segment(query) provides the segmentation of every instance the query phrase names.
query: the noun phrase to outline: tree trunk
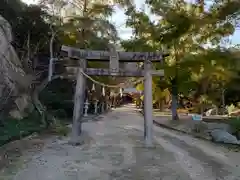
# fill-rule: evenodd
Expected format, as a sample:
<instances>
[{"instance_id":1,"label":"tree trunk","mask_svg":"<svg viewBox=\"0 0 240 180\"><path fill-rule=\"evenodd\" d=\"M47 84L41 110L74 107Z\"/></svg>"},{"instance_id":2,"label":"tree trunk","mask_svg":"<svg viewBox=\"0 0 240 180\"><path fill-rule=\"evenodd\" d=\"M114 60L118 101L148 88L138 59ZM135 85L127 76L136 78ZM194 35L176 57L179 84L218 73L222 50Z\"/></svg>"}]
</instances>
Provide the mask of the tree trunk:
<instances>
[{"instance_id":1,"label":"tree trunk","mask_svg":"<svg viewBox=\"0 0 240 180\"><path fill-rule=\"evenodd\" d=\"M40 103L39 96L40 92L45 89L49 82L48 78L47 78L41 82L41 84L36 87L35 88L33 92L32 97L33 103L35 107L39 113L41 117L42 125L43 123L44 127L46 127L48 123L46 120L45 109L41 102ZM51 81L57 79L61 77L60 75L56 75L52 77Z\"/></svg>"},{"instance_id":2,"label":"tree trunk","mask_svg":"<svg viewBox=\"0 0 240 180\"><path fill-rule=\"evenodd\" d=\"M52 30L52 34L51 36L49 48L50 54L49 65L48 76L48 80L50 83L53 73L53 60L54 56L53 47L54 40L57 32Z\"/></svg>"},{"instance_id":3,"label":"tree trunk","mask_svg":"<svg viewBox=\"0 0 240 180\"><path fill-rule=\"evenodd\" d=\"M172 116L172 120L179 120L179 117L177 112L178 104L178 92L176 80L176 76L172 81L172 102L171 106Z\"/></svg>"},{"instance_id":4,"label":"tree trunk","mask_svg":"<svg viewBox=\"0 0 240 180\"><path fill-rule=\"evenodd\" d=\"M164 110L164 99L161 99L159 103L159 108L162 113Z\"/></svg>"},{"instance_id":5,"label":"tree trunk","mask_svg":"<svg viewBox=\"0 0 240 180\"><path fill-rule=\"evenodd\" d=\"M172 95L172 103L171 107L172 115L172 120L179 120L179 117L177 111L178 104L177 101L177 95L173 94Z\"/></svg>"},{"instance_id":6,"label":"tree trunk","mask_svg":"<svg viewBox=\"0 0 240 180\"><path fill-rule=\"evenodd\" d=\"M178 68L179 57L176 46L175 41L173 45L174 49L174 54L176 65L175 72L175 76L172 80L172 103L171 107L172 113L172 120L179 120L178 113L177 114L178 102L178 88L177 84L178 78L178 70L179 66Z\"/></svg>"}]
</instances>

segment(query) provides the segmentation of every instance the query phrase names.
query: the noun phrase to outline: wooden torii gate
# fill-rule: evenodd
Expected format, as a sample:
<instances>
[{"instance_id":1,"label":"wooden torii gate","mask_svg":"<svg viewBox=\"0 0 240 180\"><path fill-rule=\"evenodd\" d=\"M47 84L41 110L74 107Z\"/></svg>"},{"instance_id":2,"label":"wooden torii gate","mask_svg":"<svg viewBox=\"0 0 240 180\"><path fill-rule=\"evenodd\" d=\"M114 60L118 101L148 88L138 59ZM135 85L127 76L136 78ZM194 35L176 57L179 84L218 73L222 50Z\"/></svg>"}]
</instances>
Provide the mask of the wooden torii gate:
<instances>
[{"instance_id":1,"label":"wooden torii gate","mask_svg":"<svg viewBox=\"0 0 240 180\"><path fill-rule=\"evenodd\" d=\"M61 50L65 53L67 57L80 60L80 67L78 67L77 76L77 81L74 99L73 125L72 132L72 143L77 144L81 133L81 118L83 114L84 104L85 89L86 79L82 71L88 75L103 76L119 76L140 77L144 76L144 130L145 142L146 146L152 146L152 139L153 133L152 128L153 124L152 111L152 75L159 76L164 76L164 70L152 70L152 62L161 62L165 56L161 53L157 52L116 52L113 47L110 51L99 51L85 50L67 46L62 46ZM119 62L144 62L144 70L130 71L119 69ZM110 69L90 68L86 68L87 61L109 61Z\"/></svg>"}]
</instances>

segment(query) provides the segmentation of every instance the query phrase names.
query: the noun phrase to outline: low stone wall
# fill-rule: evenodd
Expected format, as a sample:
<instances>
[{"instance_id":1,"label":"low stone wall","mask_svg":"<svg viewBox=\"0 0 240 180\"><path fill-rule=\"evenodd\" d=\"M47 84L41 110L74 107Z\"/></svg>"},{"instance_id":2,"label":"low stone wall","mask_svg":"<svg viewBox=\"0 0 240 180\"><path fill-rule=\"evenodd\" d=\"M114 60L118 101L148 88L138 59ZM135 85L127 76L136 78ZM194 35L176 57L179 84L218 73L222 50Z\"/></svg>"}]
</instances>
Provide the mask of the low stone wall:
<instances>
[{"instance_id":1,"label":"low stone wall","mask_svg":"<svg viewBox=\"0 0 240 180\"><path fill-rule=\"evenodd\" d=\"M211 122L220 123L218 122L222 123L229 124L229 120L227 118L229 117L223 116L206 116L208 117L203 117L203 121L206 122Z\"/></svg>"},{"instance_id":2,"label":"low stone wall","mask_svg":"<svg viewBox=\"0 0 240 180\"><path fill-rule=\"evenodd\" d=\"M197 138L200 138L206 140L210 140L219 143L229 144L240 145L240 141L233 135L234 131L229 124L223 123L223 121L212 122L198 121L193 121L191 117L191 116L185 114L181 114L179 115L180 119L181 120L175 121L170 120L172 116L166 115L164 115L154 116L154 123L159 126L173 130L191 135ZM138 111L142 114L143 114L143 111ZM212 121L215 119L211 118Z\"/></svg>"}]
</instances>

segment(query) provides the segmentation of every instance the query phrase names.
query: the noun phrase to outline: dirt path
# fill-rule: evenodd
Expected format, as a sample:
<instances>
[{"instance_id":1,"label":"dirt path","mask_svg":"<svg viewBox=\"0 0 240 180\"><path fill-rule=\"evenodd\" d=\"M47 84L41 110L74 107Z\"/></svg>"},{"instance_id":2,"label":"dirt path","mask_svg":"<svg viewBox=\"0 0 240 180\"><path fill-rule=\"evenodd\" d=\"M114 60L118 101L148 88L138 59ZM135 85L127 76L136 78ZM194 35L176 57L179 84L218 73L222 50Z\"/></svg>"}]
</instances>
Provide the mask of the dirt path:
<instances>
[{"instance_id":1,"label":"dirt path","mask_svg":"<svg viewBox=\"0 0 240 180\"><path fill-rule=\"evenodd\" d=\"M15 162L18 165L6 169L0 173L0 178L7 180L105 180L186 180L240 180L239 154L234 152L228 152L224 147L217 147L213 144L189 137L189 136L180 134L157 127L154 127L154 134L155 148L148 149L144 148L143 139L143 117L135 111L131 105L119 108L103 116L97 121L90 121L83 124L85 144L75 147L68 144L68 138L61 139L57 138L50 138L46 140L45 145L42 150L37 153L31 153L27 152Z\"/></svg>"}]
</instances>

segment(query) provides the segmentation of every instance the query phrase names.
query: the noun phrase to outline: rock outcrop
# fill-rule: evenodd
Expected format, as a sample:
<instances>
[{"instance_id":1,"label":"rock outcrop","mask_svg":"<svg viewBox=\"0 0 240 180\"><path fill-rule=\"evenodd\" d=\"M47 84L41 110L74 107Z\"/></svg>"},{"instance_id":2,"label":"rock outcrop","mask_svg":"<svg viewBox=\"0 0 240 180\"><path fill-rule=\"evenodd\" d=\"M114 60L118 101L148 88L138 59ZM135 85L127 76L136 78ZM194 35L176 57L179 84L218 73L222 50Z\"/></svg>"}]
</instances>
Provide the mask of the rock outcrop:
<instances>
[{"instance_id":1,"label":"rock outcrop","mask_svg":"<svg viewBox=\"0 0 240 180\"><path fill-rule=\"evenodd\" d=\"M28 90L32 82L32 77L28 76L24 71L22 64L18 57L16 52L11 43L13 39L11 27L7 20L0 15L0 96L1 100L0 105L0 110L9 113L16 118L22 118L24 115L24 111L29 105L30 99L31 99L29 95Z\"/></svg>"}]
</instances>

